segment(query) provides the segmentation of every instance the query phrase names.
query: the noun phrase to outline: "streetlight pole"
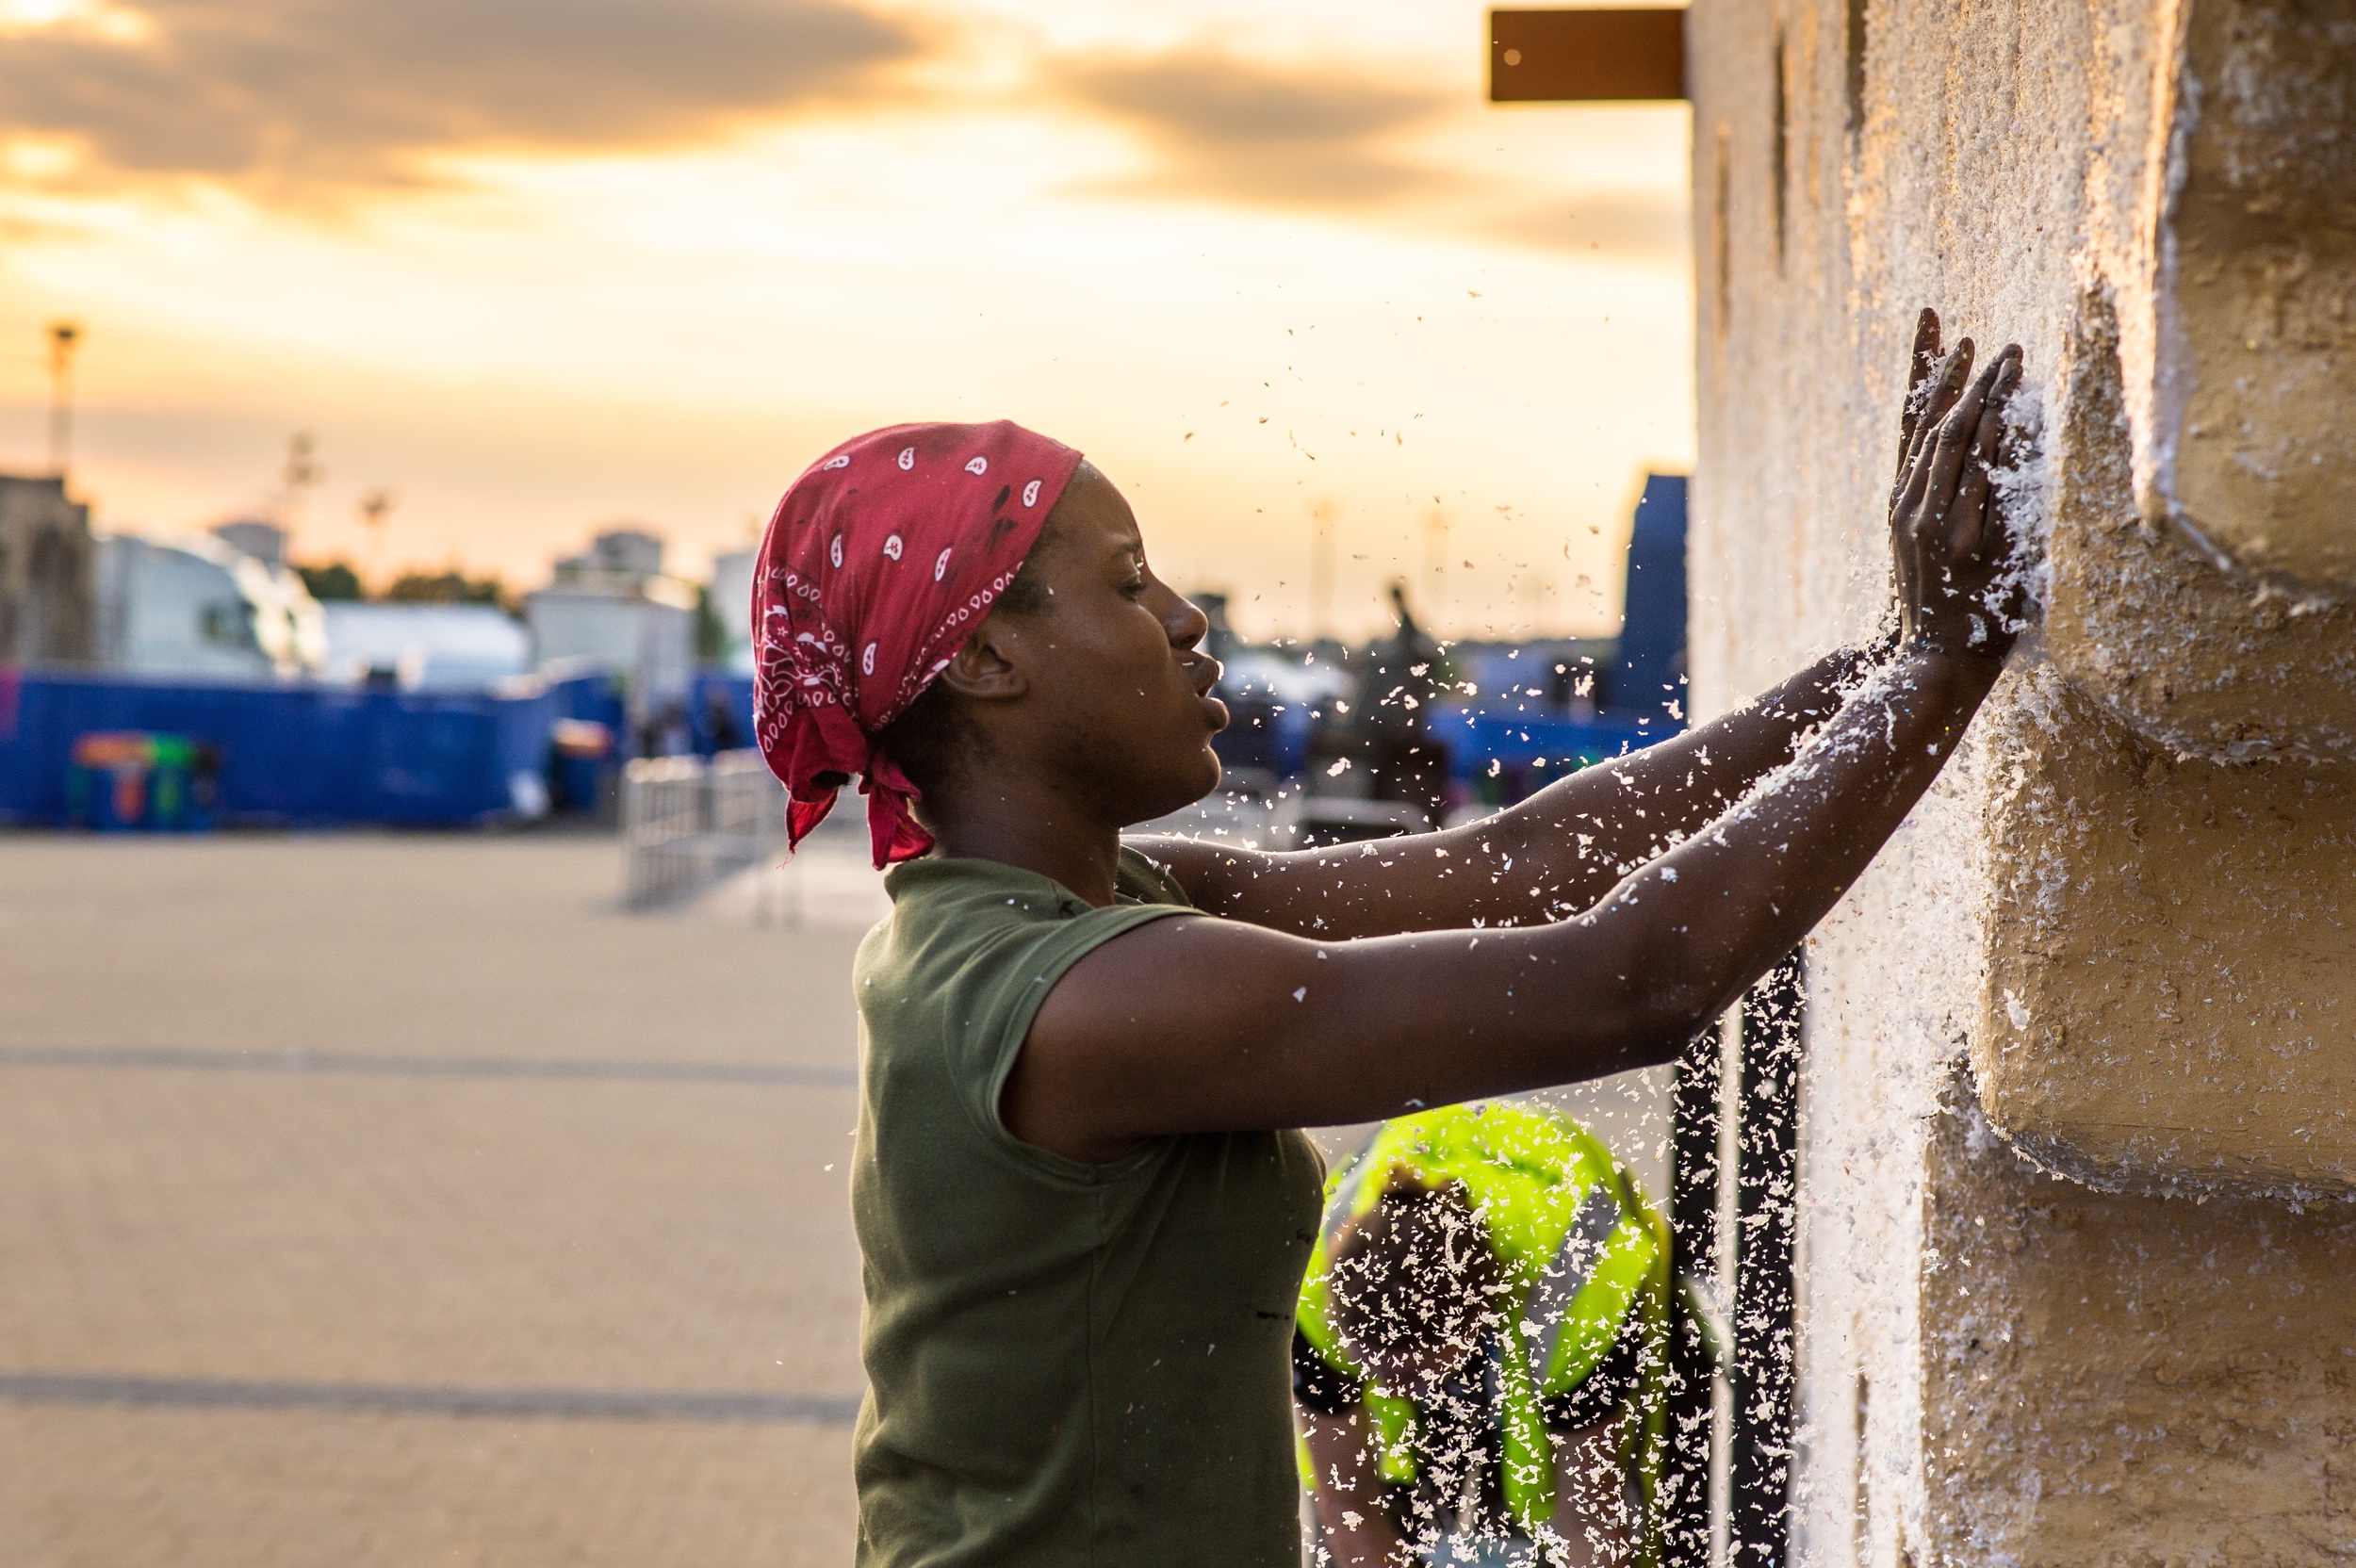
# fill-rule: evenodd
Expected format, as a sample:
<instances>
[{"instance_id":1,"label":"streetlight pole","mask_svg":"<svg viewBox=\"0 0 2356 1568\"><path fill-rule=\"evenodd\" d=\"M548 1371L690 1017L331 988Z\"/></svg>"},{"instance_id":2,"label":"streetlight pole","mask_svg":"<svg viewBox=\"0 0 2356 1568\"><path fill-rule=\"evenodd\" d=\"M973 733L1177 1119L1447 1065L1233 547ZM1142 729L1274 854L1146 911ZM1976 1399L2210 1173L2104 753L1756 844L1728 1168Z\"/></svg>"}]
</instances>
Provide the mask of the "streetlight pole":
<instances>
[{"instance_id":1,"label":"streetlight pole","mask_svg":"<svg viewBox=\"0 0 2356 1568\"><path fill-rule=\"evenodd\" d=\"M72 428L72 367L74 355L82 338L82 329L73 321L61 319L51 322L47 329L50 347L51 404L49 431L49 468L62 482L68 473Z\"/></svg>"},{"instance_id":2,"label":"streetlight pole","mask_svg":"<svg viewBox=\"0 0 2356 1568\"><path fill-rule=\"evenodd\" d=\"M1446 560L1448 544L1449 519L1446 511L1436 506L1425 516L1426 571L1428 579L1429 612L1435 625L1445 607L1447 577Z\"/></svg>"},{"instance_id":3,"label":"streetlight pole","mask_svg":"<svg viewBox=\"0 0 2356 1568\"><path fill-rule=\"evenodd\" d=\"M327 472L316 459L317 441L309 432L297 431L290 436L286 459L282 468L278 523L282 532L285 554L290 560L293 554L292 541L306 493L323 481Z\"/></svg>"},{"instance_id":4,"label":"streetlight pole","mask_svg":"<svg viewBox=\"0 0 2356 1568\"><path fill-rule=\"evenodd\" d=\"M1337 510L1331 500L1319 499L1309 508L1313 522L1309 583L1311 641L1333 634L1332 621Z\"/></svg>"}]
</instances>

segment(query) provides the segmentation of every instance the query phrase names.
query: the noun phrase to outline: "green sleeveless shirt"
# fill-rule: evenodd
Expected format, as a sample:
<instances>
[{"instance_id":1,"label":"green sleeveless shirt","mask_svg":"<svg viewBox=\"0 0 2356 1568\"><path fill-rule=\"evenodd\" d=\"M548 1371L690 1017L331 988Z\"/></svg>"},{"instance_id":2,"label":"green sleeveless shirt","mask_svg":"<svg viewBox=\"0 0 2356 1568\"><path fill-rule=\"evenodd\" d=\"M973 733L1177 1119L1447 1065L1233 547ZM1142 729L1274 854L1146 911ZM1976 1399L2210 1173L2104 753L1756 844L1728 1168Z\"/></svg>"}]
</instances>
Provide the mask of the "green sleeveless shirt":
<instances>
[{"instance_id":1,"label":"green sleeveless shirt","mask_svg":"<svg viewBox=\"0 0 2356 1568\"><path fill-rule=\"evenodd\" d=\"M1188 911L1183 891L1150 859L1122 849L1116 905L1096 909L1047 878L988 860L929 858L901 864L886 876L893 913L863 941L853 975L861 1012L861 1103L851 1189L867 1295L861 1346L870 1386L855 1436L860 1564L892 1568L970 1565L1297 1568L1301 1548L1289 1390L1294 1304L1318 1224L1322 1170L1316 1149L1297 1131L1166 1137L1111 1165L1088 1167L1019 1141L1000 1122L997 1101L1041 1000L1074 961L1149 920Z\"/></svg>"}]
</instances>

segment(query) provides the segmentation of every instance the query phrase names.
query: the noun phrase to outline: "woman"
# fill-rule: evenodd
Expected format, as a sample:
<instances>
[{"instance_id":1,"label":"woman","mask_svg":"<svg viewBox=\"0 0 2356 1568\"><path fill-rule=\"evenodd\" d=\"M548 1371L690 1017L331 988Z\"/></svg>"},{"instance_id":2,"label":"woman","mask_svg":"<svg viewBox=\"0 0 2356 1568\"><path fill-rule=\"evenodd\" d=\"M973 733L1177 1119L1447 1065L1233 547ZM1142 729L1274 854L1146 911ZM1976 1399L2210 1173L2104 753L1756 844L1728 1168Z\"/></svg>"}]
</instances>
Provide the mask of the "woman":
<instances>
[{"instance_id":1,"label":"woman","mask_svg":"<svg viewBox=\"0 0 2356 1568\"><path fill-rule=\"evenodd\" d=\"M1941 362L1935 317L1923 313L1890 513L1900 624L1881 651L1835 653L1739 711L1639 754L1580 773L1472 827L1289 855L1119 834L1206 795L1220 777L1209 739L1224 723L1201 613L1154 577L1126 501L1075 452L1010 425L896 427L843 446L795 482L770 525L754 587L758 739L790 792L797 839L858 774L894 911L863 943L853 977L862 1012L862 1093L852 1197L864 1264L867 1396L855 1441L862 1564L1297 1564L1301 1545L1287 1383L1294 1300L1319 1220L1319 1161L1297 1127L1370 1119L1667 1061L1835 904L1930 782L1997 676L2009 645L2005 531L1987 504L2017 348L1971 379L1971 343ZM1813 727L1799 766L1768 779Z\"/></svg>"}]
</instances>

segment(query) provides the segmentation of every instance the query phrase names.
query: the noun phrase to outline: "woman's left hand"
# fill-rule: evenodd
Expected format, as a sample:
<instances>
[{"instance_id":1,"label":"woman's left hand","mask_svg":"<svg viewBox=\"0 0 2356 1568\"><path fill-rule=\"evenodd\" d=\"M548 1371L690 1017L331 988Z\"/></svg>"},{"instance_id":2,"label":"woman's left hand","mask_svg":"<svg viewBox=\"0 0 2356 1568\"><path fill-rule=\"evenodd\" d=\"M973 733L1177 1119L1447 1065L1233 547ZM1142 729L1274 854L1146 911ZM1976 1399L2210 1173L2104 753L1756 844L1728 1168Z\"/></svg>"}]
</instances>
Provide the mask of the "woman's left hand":
<instances>
[{"instance_id":1,"label":"woman's left hand","mask_svg":"<svg viewBox=\"0 0 2356 1568\"><path fill-rule=\"evenodd\" d=\"M1938 318L1925 310L1915 345L1916 384L1907 398L1901 477L1891 498L1890 522L1904 647L1910 651L2000 660L2009 651L2020 619L2019 586L2006 579L2015 543L2004 520L1991 506L1990 476L2004 435L2004 407L2021 374L2021 348L2010 344L1968 384L1974 349L1968 337L1938 367L1935 382L1925 375L1938 348Z\"/></svg>"}]
</instances>

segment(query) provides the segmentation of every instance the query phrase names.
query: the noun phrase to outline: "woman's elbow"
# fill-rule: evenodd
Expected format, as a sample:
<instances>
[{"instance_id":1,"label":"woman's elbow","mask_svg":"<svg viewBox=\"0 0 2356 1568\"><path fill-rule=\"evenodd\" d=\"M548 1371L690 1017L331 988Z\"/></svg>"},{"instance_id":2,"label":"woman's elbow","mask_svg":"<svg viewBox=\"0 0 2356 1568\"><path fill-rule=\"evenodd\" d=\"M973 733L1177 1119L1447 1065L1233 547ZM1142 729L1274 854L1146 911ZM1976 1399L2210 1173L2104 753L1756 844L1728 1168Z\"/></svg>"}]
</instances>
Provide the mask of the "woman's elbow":
<instances>
[{"instance_id":1,"label":"woman's elbow","mask_svg":"<svg viewBox=\"0 0 2356 1568\"><path fill-rule=\"evenodd\" d=\"M1677 1058L1686 1044L1715 1021L1730 1004L1726 982L1682 934L1670 934L1661 939L1638 945L1618 968L1621 1035L1631 1057L1650 1066Z\"/></svg>"}]
</instances>

